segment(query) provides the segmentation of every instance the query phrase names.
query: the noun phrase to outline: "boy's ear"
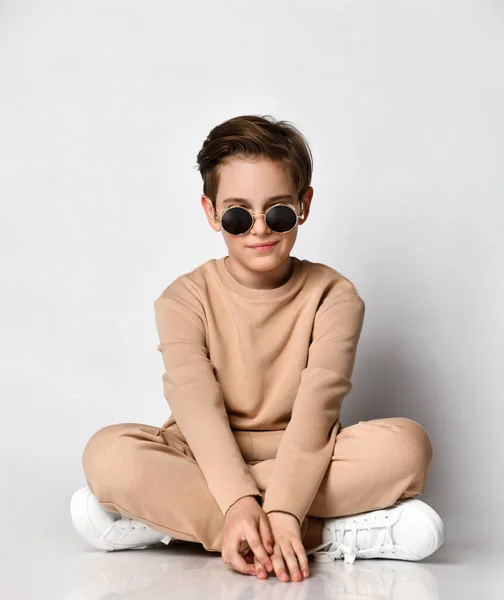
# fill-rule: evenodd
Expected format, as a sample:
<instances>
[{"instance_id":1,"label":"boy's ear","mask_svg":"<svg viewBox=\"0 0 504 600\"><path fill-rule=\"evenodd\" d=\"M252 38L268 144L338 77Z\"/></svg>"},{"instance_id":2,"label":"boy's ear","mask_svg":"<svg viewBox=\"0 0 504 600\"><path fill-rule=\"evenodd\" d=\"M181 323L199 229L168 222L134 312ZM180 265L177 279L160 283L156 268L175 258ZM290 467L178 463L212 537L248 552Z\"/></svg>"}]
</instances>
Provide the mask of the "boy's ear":
<instances>
[{"instance_id":1,"label":"boy's ear","mask_svg":"<svg viewBox=\"0 0 504 600\"><path fill-rule=\"evenodd\" d=\"M310 210L311 201L313 196L313 191L314 193L313 187L310 186L305 193L303 197L304 211L304 218L299 220L299 225L302 225L307 220Z\"/></svg>"},{"instance_id":2,"label":"boy's ear","mask_svg":"<svg viewBox=\"0 0 504 600\"><path fill-rule=\"evenodd\" d=\"M220 231L220 222L214 222L214 213L212 201L207 196L203 194L201 197L201 203L205 213L205 215L211 227L216 231ZM215 216L217 216L216 211L215 212Z\"/></svg>"}]
</instances>

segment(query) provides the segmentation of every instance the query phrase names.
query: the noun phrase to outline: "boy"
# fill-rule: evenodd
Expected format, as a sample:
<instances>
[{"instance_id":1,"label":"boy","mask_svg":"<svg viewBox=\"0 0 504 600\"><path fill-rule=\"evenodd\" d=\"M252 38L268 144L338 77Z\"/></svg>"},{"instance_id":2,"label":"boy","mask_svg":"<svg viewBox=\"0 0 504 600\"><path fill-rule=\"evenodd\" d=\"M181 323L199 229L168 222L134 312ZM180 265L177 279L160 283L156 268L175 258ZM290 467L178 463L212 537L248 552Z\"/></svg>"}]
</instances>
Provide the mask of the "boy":
<instances>
[{"instance_id":1,"label":"boy","mask_svg":"<svg viewBox=\"0 0 504 600\"><path fill-rule=\"evenodd\" d=\"M290 256L299 228L308 218L313 195L311 150L300 132L287 122L249 114L231 119L212 129L197 157L203 181L202 205L211 228L222 233L229 255L208 261L174 280L153 304L164 367L163 390L173 414L161 428L133 423L113 424L94 433L83 452L83 465L88 486L75 492L70 505L75 528L94 546L106 550L145 547L174 538L201 543L206 550L221 552L224 562L239 572L264 578L272 572L282 581L300 581L309 575L308 554L319 560L370 558L423 559L439 548L444 541L444 526L437 512L414 496L422 493L433 454L429 437L419 424L407 418L376 419L343 428L339 418L342 401L352 388L351 379L365 311L365 304L352 282L331 267Z\"/></svg>"}]
</instances>

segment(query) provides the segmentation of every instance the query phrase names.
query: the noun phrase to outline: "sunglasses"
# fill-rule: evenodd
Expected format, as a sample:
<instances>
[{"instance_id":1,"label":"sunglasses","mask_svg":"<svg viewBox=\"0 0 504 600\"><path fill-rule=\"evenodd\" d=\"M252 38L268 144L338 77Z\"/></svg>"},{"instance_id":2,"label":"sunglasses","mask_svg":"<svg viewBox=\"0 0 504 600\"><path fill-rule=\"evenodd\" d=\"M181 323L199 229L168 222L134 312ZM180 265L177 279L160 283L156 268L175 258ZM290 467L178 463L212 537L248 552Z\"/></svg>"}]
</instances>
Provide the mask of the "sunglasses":
<instances>
[{"instance_id":1,"label":"sunglasses","mask_svg":"<svg viewBox=\"0 0 504 600\"><path fill-rule=\"evenodd\" d=\"M278 233L286 233L292 230L297 225L298 219L304 218L304 203L301 201L301 214L297 215L295 207L290 204L282 203L276 204L267 209L266 213L253 213L247 208L239 206L230 206L223 211L219 220L214 213L214 222L220 222L223 229L228 233L232 235L241 235L245 234L251 230L255 221L255 216L261 214L265 215L265 222L269 229Z\"/></svg>"}]
</instances>

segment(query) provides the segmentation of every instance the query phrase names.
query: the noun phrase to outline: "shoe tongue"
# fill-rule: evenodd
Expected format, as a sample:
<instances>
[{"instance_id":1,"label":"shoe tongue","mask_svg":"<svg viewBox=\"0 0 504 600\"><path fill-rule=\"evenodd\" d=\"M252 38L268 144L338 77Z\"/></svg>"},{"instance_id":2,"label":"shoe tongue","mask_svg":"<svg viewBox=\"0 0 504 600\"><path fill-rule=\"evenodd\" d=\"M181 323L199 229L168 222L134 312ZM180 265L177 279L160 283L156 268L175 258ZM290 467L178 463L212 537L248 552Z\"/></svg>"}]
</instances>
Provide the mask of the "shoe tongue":
<instances>
[{"instance_id":1,"label":"shoe tongue","mask_svg":"<svg viewBox=\"0 0 504 600\"><path fill-rule=\"evenodd\" d=\"M357 549L362 550L366 549L373 548L378 544L379 540L383 537L383 533L381 529L368 529L364 530L358 530L357 535L357 541L356 545ZM348 544L352 543L353 536L352 532L347 531L349 532L345 532L344 543Z\"/></svg>"}]
</instances>

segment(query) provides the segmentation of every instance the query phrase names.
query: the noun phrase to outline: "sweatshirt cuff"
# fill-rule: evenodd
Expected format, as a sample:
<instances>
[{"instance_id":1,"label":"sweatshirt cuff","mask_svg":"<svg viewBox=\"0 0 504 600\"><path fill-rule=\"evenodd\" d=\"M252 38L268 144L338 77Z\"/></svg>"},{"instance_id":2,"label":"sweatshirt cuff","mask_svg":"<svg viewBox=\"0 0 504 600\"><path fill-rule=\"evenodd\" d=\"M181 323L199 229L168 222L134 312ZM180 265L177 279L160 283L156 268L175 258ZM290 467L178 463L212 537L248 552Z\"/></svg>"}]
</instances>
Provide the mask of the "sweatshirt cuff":
<instances>
[{"instance_id":1,"label":"sweatshirt cuff","mask_svg":"<svg viewBox=\"0 0 504 600\"><path fill-rule=\"evenodd\" d=\"M297 502L293 495L286 494L278 498L278 497L273 500L268 497L267 492L262 507L266 514L276 511L288 513L296 517L301 528L305 516L305 512L302 505L305 502Z\"/></svg>"},{"instance_id":2,"label":"sweatshirt cuff","mask_svg":"<svg viewBox=\"0 0 504 600\"><path fill-rule=\"evenodd\" d=\"M260 505L262 505L262 496L253 479L252 482L246 482L242 485L238 486L233 482L223 482L219 489L218 495L214 495L214 497L224 517L225 517L229 509L233 505L240 499L249 496L257 497L256 498Z\"/></svg>"},{"instance_id":3,"label":"sweatshirt cuff","mask_svg":"<svg viewBox=\"0 0 504 600\"><path fill-rule=\"evenodd\" d=\"M282 509L267 509L269 510L265 510L266 514L269 514L273 512L280 512L292 515L293 516L298 520L300 527L302 527L303 523L300 519L298 515L292 512ZM264 506L263 509L264 511Z\"/></svg>"}]
</instances>

